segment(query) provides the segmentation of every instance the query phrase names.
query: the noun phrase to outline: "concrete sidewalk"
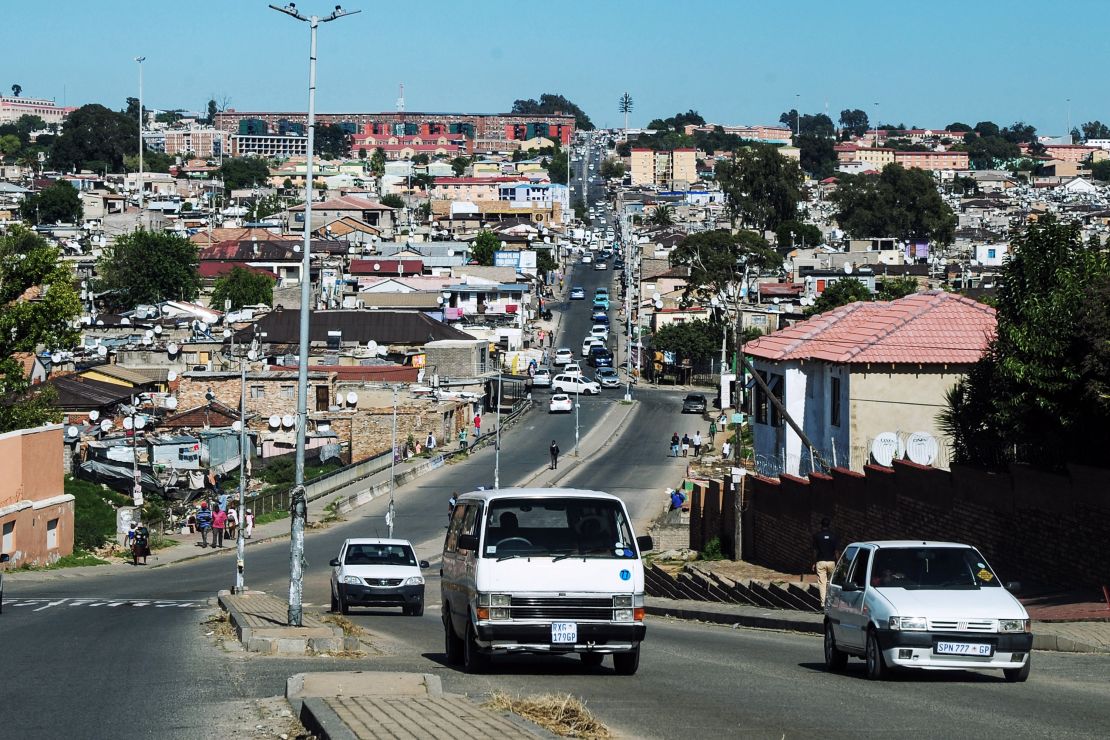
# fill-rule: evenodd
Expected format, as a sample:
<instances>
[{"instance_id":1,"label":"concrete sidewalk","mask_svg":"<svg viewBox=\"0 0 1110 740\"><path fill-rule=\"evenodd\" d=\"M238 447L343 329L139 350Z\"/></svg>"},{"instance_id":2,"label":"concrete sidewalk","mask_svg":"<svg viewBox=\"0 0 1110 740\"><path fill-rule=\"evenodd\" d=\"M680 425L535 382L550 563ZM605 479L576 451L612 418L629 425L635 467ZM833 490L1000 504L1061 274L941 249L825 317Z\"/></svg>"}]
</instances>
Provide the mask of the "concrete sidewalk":
<instances>
[{"instance_id":1,"label":"concrete sidewalk","mask_svg":"<svg viewBox=\"0 0 1110 740\"><path fill-rule=\"evenodd\" d=\"M646 597L645 606L647 614L727 625L816 634L823 634L823 617L820 613L770 609L732 604L652 597ZM1042 622L1033 620L1034 649L1064 652L1093 653L1110 653L1110 622Z\"/></svg>"}]
</instances>

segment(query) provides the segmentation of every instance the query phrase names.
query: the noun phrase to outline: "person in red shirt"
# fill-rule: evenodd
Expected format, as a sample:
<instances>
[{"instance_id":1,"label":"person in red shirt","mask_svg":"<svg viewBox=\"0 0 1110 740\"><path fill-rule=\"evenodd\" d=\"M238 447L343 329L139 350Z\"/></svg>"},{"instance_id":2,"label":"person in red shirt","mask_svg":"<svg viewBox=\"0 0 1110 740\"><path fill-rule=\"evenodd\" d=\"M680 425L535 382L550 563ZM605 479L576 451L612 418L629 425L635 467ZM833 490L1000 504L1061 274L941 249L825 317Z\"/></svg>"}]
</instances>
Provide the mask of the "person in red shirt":
<instances>
[{"instance_id":1,"label":"person in red shirt","mask_svg":"<svg viewBox=\"0 0 1110 740\"><path fill-rule=\"evenodd\" d=\"M481 417L480 413L476 413L473 421L475 432L475 438L480 437L481 429Z\"/></svg>"},{"instance_id":2,"label":"person in red shirt","mask_svg":"<svg viewBox=\"0 0 1110 740\"><path fill-rule=\"evenodd\" d=\"M225 529L227 522L227 515L225 511L218 509L213 516L213 547L223 547Z\"/></svg>"}]
</instances>

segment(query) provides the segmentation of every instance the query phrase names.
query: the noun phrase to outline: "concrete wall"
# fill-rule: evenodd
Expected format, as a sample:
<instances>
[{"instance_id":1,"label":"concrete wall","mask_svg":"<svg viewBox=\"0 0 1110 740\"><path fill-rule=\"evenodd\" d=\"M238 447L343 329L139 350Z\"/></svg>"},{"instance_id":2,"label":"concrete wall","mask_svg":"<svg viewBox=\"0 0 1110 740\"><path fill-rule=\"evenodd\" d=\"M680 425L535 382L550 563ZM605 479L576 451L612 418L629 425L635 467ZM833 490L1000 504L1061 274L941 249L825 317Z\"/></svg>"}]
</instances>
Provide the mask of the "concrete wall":
<instances>
[{"instance_id":1,"label":"concrete wall","mask_svg":"<svg viewBox=\"0 0 1110 740\"><path fill-rule=\"evenodd\" d=\"M811 538L823 516L830 516L842 543L872 539L925 539L964 542L980 548L1004 581L1015 580L1044 585L1058 590L1091 588L1110 583L1110 561L1106 557L1106 523L1110 518L1110 470L1071 465L1066 475L1053 475L1019 465L998 474L957 466L949 472L896 461L891 469L868 466L862 474L835 468L830 475L812 475L807 479L785 476L778 480L749 476L747 487L753 529L751 561L792 574L809 572L812 564Z\"/></svg>"}]
</instances>

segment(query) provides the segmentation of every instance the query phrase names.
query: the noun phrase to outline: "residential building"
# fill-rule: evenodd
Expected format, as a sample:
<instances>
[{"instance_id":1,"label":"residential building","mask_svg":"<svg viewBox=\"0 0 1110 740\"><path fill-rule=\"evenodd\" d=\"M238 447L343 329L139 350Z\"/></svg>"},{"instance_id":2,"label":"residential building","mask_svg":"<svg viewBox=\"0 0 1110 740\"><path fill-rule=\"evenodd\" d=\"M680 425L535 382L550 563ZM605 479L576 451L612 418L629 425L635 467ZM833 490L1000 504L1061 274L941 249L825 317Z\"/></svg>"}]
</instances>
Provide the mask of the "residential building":
<instances>
[{"instance_id":1,"label":"residential building","mask_svg":"<svg viewBox=\"0 0 1110 740\"><path fill-rule=\"evenodd\" d=\"M720 127L725 134L737 136L747 141L776 144L789 145L792 141L793 132L788 126L776 125L769 126L763 125L754 125L750 126L738 125L725 125ZM692 124L687 124L684 129L685 134L689 136L696 132L712 133L718 126L712 125L699 126Z\"/></svg>"},{"instance_id":2,"label":"residential building","mask_svg":"<svg viewBox=\"0 0 1110 740\"><path fill-rule=\"evenodd\" d=\"M394 223L393 209L379 202L356 196L343 196L312 204L313 229L350 216L362 223L384 231L393 229ZM303 232L305 207L302 203L287 210L287 230L291 232Z\"/></svg>"},{"instance_id":3,"label":"residential building","mask_svg":"<svg viewBox=\"0 0 1110 740\"><path fill-rule=\"evenodd\" d=\"M0 481L0 553L10 556L9 568L31 565L46 565L72 553L74 537L74 497L64 493L63 462L63 425L57 424L8 432L0 435L0 467L3 471Z\"/></svg>"},{"instance_id":4,"label":"residential building","mask_svg":"<svg viewBox=\"0 0 1110 740\"><path fill-rule=\"evenodd\" d=\"M228 153L228 132L209 127L195 127L182 129L167 129L161 132L163 139L163 152L172 155L184 155L206 159L217 158Z\"/></svg>"},{"instance_id":5,"label":"residential building","mask_svg":"<svg viewBox=\"0 0 1110 740\"><path fill-rule=\"evenodd\" d=\"M889 302L857 302L830 311L745 344L745 353L752 357L755 369L827 462L858 471L870 460L873 441L881 434L893 433L903 450L916 432L920 443L927 435L937 442L932 464L946 469L949 462L949 446L936 418L946 407L945 395L983 354L996 329L995 309L959 295L937 290L919 293ZM759 385L754 386L750 400L757 467L764 473L804 474L811 470L811 454Z\"/></svg>"},{"instance_id":6,"label":"residential building","mask_svg":"<svg viewBox=\"0 0 1110 740\"><path fill-rule=\"evenodd\" d=\"M24 115L39 116L48 126L61 124L66 116L73 109L60 107L53 100L8 96L0 96L0 124L13 123Z\"/></svg>"},{"instance_id":7,"label":"residential building","mask_svg":"<svg viewBox=\"0 0 1110 740\"><path fill-rule=\"evenodd\" d=\"M631 182L632 186L651 185L673 189L684 189L697 180L695 148L679 148L672 150L654 150L646 148L634 147L631 150Z\"/></svg>"},{"instance_id":8,"label":"residential building","mask_svg":"<svg viewBox=\"0 0 1110 740\"><path fill-rule=\"evenodd\" d=\"M381 149L387 160L410 160L418 154L425 154L431 157L438 156L453 157L468 154L467 140L459 135L421 136L408 136L380 135L372 133L364 133L352 135L352 153L356 154L360 151L365 151L368 157L377 149Z\"/></svg>"},{"instance_id":9,"label":"residential building","mask_svg":"<svg viewBox=\"0 0 1110 740\"><path fill-rule=\"evenodd\" d=\"M934 171L947 170L969 170L969 154L965 151L895 151L894 162L906 168L916 168Z\"/></svg>"},{"instance_id":10,"label":"residential building","mask_svg":"<svg viewBox=\"0 0 1110 740\"><path fill-rule=\"evenodd\" d=\"M256 135L240 134L232 134L230 145L231 155L236 157L251 156L258 156L267 158L282 159L307 156L307 137L295 134L260 134Z\"/></svg>"},{"instance_id":11,"label":"residential building","mask_svg":"<svg viewBox=\"0 0 1110 740\"><path fill-rule=\"evenodd\" d=\"M974 260L981 265L995 267L1000 267L1004 262L1009 252L1009 244L1005 243L992 243L990 244L978 244L974 246Z\"/></svg>"},{"instance_id":12,"label":"residential building","mask_svg":"<svg viewBox=\"0 0 1110 740\"><path fill-rule=\"evenodd\" d=\"M1100 147L1088 143L1087 145L1063 144L1046 145L1044 154L1051 159L1080 163L1091 161L1097 162L1110 157L1110 152Z\"/></svg>"}]
</instances>

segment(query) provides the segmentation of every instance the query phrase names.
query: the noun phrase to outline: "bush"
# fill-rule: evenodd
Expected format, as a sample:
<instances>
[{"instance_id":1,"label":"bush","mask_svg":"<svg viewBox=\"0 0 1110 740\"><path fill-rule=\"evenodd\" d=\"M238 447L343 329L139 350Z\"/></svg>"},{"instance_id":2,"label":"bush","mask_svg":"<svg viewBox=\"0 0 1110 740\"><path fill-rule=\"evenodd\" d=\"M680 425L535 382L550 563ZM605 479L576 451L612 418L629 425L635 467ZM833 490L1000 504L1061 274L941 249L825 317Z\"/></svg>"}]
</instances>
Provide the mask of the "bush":
<instances>
[{"instance_id":1,"label":"bush","mask_svg":"<svg viewBox=\"0 0 1110 740\"><path fill-rule=\"evenodd\" d=\"M105 498L116 495L102 489L99 485L67 476L65 480L64 492L75 497L74 508L74 549L89 551L102 546L116 534L116 508Z\"/></svg>"},{"instance_id":2,"label":"bush","mask_svg":"<svg viewBox=\"0 0 1110 740\"><path fill-rule=\"evenodd\" d=\"M721 547L720 537L715 537L707 541L702 551L699 554L699 559L704 560L721 560L725 557Z\"/></svg>"}]
</instances>

